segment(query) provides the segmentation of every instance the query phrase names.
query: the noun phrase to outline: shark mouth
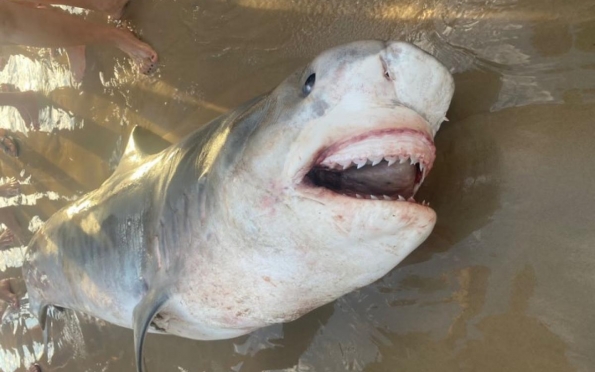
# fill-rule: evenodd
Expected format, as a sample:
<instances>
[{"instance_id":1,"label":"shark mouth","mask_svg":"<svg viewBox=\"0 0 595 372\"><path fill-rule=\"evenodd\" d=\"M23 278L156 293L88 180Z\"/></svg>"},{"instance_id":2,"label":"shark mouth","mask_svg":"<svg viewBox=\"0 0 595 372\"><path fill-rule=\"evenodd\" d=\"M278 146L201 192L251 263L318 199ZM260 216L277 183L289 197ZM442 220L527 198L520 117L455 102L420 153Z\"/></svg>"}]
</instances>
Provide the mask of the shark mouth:
<instances>
[{"instance_id":1,"label":"shark mouth","mask_svg":"<svg viewBox=\"0 0 595 372\"><path fill-rule=\"evenodd\" d=\"M423 132L407 129L385 129L354 137L333 145L322 151L303 180L311 186L324 188L338 194L359 199L415 202L414 197L432 167L435 156L435 149L432 138Z\"/></svg>"}]
</instances>

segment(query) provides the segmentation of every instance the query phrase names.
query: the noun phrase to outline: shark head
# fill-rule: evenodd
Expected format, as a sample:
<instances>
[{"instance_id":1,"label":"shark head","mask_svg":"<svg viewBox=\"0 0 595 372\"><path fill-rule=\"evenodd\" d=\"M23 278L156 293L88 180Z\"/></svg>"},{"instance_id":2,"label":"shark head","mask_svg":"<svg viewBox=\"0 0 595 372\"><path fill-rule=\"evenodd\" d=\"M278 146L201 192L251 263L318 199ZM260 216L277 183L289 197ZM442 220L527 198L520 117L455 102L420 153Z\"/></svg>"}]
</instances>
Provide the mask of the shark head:
<instances>
[{"instance_id":1,"label":"shark head","mask_svg":"<svg viewBox=\"0 0 595 372\"><path fill-rule=\"evenodd\" d=\"M428 205L415 201L415 194L432 169L435 157L434 137L444 119L454 91L453 78L447 69L431 55L408 43L398 42L364 41L341 46L321 53L306 67L291 75L240 120L229 137L234 144L222 170L212 213L220 215L210 229L227 252L222 258L212 258L210 265L218 270L211 276L218 281L231 282L240 275L242 283L234 282L235 291L242 294L242 299L229 297L229 312L225 319L238 318L233 314L242 314L236 324L249 328L291 319L380 278L393 268L428 237L436 223L436 214ZM240 311L235 304L240 301L245 309ZM220 278L223 272L229 272L229 278Z\"/></svg>"}]
</instances>

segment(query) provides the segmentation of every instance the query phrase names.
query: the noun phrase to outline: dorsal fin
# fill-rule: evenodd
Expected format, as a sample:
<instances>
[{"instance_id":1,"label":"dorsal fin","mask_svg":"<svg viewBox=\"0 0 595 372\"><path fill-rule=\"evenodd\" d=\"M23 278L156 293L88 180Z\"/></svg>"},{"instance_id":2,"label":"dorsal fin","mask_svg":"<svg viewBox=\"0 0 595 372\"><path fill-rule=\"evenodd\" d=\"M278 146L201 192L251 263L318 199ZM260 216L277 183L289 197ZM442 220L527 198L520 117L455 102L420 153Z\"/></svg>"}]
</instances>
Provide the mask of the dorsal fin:
<instances>
[{"instance_id":1,"label":"dorsal fin","mask_svg":"<svg viewBox=\"0 0 595 372\"><path fill-rule=\"evenodd\" d=\"M148 156L153 155L162 151L172 145L170 143L149 130L136 125L130 134L128 142L119 164L115 172L124 171L137 166Z\"/></svg>"}]
</instances>

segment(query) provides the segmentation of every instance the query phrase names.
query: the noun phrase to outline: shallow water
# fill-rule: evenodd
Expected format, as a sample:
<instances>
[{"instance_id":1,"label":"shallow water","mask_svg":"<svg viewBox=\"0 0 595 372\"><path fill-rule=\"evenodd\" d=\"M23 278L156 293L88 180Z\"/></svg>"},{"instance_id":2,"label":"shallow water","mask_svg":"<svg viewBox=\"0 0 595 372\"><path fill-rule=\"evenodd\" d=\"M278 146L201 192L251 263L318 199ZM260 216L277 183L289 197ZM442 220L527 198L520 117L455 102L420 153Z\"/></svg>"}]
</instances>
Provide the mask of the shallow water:
<instances>
[{"instance_id":1,"label":"shallow water","mask_svg":"<svg viewBox=\"0 0 595 372\"><path fill-rule=\"evenodd\" d=\"M524 371L595 371L595 229L595 171L592 141L595 136L595 4L585 0L446 0L442 1L360 0L199 0L133 0L124 18L161 54L160 69L151 77L137 76L122 53L104 48L89 48L87 74L81 85L73 82L61 52L14 47L1 49L3 54L12 53L7 67L0 73L0 81L42 93L42 131L30 132L12 109L2 109L0 126L18 132L22 155L17 160L0 155L0 176L24 179L23 196L0 201L1 205L14 211L24 228L35 230L58 208L100 185L115 168L132 126L139 123L172 142L238 104L270 89L320 51L344 42L372 38L408 40L433 53L455 73L456 92L448 118L437 136L438 157L432 173L420 191L420 199L430 200L440 219L430 239L383 279L317 310L292 323L272 327L229 341L203 342L150 334L146 348L147 364L152 371ZM34 319L25 313L7 315L1 325L0 371L19 371L38 358L48 371L75 371L104 372L134 370L132 332L70 311L53 314L48 352L44 354L41 333ZM19 275L21 250L18 246L0 256L2 277Z\"/></svg>"}]
</instances>

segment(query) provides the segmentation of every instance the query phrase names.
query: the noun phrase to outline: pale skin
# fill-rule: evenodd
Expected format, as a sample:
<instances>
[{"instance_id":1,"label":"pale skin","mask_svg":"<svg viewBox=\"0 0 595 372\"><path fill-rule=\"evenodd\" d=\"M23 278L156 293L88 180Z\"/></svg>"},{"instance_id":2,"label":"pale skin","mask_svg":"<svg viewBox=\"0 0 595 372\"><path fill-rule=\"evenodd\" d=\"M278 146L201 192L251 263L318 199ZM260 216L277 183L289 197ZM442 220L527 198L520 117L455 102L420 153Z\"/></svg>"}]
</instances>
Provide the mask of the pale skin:
<instances>
[{"instance_id":1,"label":"pale skin","mask_svg":"<svg viewBox=\"0 0 595 372\"><path fill-rule=\"evenodd\" d=\"M20 225L15 217L14 212L11 208L2 208L0 211L0 222L8 227L0 233L0 251L12 247L15 242L20 239L15 236L14 232L20 235L22 233ZM14 178L9 178L4 184L0 185L0 197L5 197L7 198L16 196L20 194L20 184L18 180Z\"/></svg>"},{"instance_id":2,"label":"pale skin","mask_svg":"<svg viewBox=\"0 0 595 372\"><path fill-rule=\"evenodd\" d=\"M22 230L20 224L14 214L14 211L9 208L2 208L0 211L0 222L8 227L0 234L0 250L7 249L13 247L15 242L21 242L20 236L22 236Z\"/></svg>"},{"instance_id":3,"label":"pale skin","mask_svg":"<svg viewBox=\"0 0 595 372\"><path fill-rule=\"evenodd\" d=\"M34 91L27 91L23 92L16 91L12 92L0 92L0 106L11 106L17 109L22 118L28 126L35 130L39 130L39 112L37 100ZM0 129L0 146L5 153L14 157L18 156L18 149L14 139L11 137L5 129ZM2 185L0 188L4 187L7 185Z\"/></svg>"},{"instance_id":4,"label":"pale skin","mask_svg":"<svg viewBox=\"0 0 595 372\"><path fill-rule=\"evenodd\" d=\"M17 179L15 178L10 178L4 184L0 185L0 197L11 197L19 195L20 189L20 185Z\"/></svg>"},{"instance_id":5,"label":"pale skin","mask_svg":"<svg viewBox=\"0 0 595 372\"><path fill-rule=\"evenodd\" d=\"M3 223L8 226L0 235L0 250L10 248L17 239L11 229L15 229L16 231L20 231L20 226L12 212L7 208L2 208L0 211L0 223ZM0 301L5 302L15 309L19 307L19 300L11 285L11 278L0 280ZM14 178L12 178L0 186L0 197L11 197L19 194L20 190L20 183ZM41 368L37 364L33 364L28 371L41 372ZM2 312L0 312L1 317Z\"/></svg>"},{"instance_id":6,"label":"pale skin","mask_svg":"<svg viewBox=\"0 0 595 372\"><path fill-rule=\"evenodd\" d=\"M18 149L17 144L12 136L10 136L6 130L0 127L0 149L9 156L14 157L18 157L19 153Z\"/></svg>"},{"instance_id":7,"label":"pale skin","mask_svg":"<svg viewBox=\"0 0 595 372\"><path fill-rule=\"evenodd\" d=\"M124 9L129 0L26 0L37 4L58 5L63 5L93 10L105 13L115 19L119 19L122 15Z\"/></svg>"},{"instance_id":8,"label":"pale skin","mask_svg":"<svg viewBox=\"0 0 595 372\"><path fill-rule=\"evenodd\" d=\"M0 250L9 249L12 244L13 243L15 238L13 233L10 230L6 229L0 235Z\"/></svg>"},{"instance_id":9,"label":"pale skin","mask_svg":"<svg viewBox=\"0 0 595 372\"><path fill-rule=\"evenodd\" d=\"M8 303L15 308L19 307L19 303L18 298L14 292L11 286L10 279L2 279L4 280L0 280L0 300L1 300Z\"/></svg>"},{"instance_id":10,"label":"pale skin","mask_svg":"<svg viewBox=\"0 0 595 372\"><path fill-rule=\"evenodd\" d=\"M157 53L147 44L139 40L128 30L87 21L76 16L54 9L36 7L29 3L0 0L0 44L7 44L54 48L59 47L68 48L89 45L109 45L117 47L124 52L138 65L141 72L150 73L155 67L157 60ZM38 1L34 3L57 4L62 4L101 10L113 15L118 3L120 10L126 1L80 0L71 0L49 1Z\"/></svg>"}]
</instances>

